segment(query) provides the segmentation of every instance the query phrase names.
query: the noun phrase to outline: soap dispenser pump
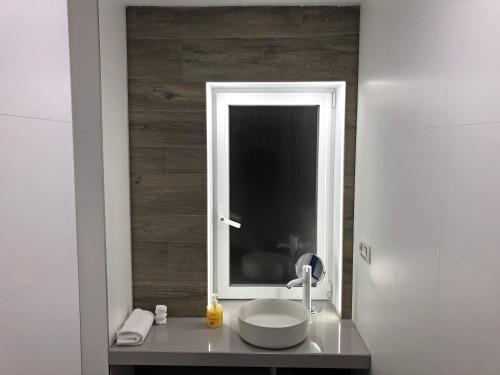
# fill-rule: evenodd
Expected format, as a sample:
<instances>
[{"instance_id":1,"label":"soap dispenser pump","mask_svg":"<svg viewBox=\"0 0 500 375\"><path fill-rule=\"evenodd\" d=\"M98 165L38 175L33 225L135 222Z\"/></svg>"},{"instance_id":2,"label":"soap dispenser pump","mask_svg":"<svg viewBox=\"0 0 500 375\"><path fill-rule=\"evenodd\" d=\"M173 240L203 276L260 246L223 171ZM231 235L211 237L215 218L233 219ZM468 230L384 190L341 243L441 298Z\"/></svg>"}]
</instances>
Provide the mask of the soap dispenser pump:
<instances>
[{"instance_id":1,"label":"soap dispenser pump","mask_svg":"<svg viewBox=\"0 0 500 375\"><path fill-rule=\"evenodd\" d=\"M218 328L222 326L223 322L223 310L222 306L218 302L218 298L217 294L212 294L211 303L207 307L207 324L209 328Z\"/></svg>"}]
</instances>

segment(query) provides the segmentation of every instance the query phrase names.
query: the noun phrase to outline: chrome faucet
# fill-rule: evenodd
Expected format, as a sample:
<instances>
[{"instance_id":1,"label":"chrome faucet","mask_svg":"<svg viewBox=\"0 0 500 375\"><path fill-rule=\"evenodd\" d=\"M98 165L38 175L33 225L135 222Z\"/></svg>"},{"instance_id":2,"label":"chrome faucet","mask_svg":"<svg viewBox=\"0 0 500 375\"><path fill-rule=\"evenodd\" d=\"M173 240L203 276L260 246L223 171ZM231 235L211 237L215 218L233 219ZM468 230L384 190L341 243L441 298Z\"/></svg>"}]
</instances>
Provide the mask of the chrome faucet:
<instances>
[{"instance_id":1,"label":"chrome faucet","mask_svg":"<svg viewBox=\"0 0 500 375\"><path fill-rule=\"evenodd\" d=\"M311 300L312 268L310 265L302 265L302 272L299 278L292 280L287 284L287 288L290 289L295 286L302 285L303 291L303 303L308 312L309 316L309 321L311 324Z\"/></svg>"},{"instance_id":2,"label":"chrome faucet","mask_svg":"<svg viewBox=\"0 0 500 375\"><path fill-rule=\"evenodd\" d=\"M303 303L309 313L309 321L311 324L311 314L316 314L320 312L321 308L318 306L312 306L311 301L311 286L316 286L324 279L325 274L323 261L316 254L310 253L305 253L297 261L295 267L295 271L298 277L298 278L291 281L287 284L287 288L290 289L295 286L302 285L303 291Z\"/></svg>"}]
</instances>

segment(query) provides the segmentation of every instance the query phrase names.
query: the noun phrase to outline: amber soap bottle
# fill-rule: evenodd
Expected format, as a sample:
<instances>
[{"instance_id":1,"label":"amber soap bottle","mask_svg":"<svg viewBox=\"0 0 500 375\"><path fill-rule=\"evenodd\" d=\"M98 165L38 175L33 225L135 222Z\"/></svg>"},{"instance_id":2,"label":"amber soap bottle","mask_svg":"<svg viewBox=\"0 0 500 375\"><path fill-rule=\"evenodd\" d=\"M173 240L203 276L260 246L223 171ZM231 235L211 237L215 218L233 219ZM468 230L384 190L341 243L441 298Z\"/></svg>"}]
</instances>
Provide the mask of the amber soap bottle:
<instances>
[{"instance_id":1,"label":"amber soap bottle","mask_svg":"<svg viewBox=\"0 0 500 375\"><path fill-rule=\"evenodd\" d=\"M211 303L207 307L207 323L208 327L213 328L218 328L222 326L223 322L223 310L222 306L218 302L218 297L216 293L212 295Z\"/></svg>"}]
</instances>

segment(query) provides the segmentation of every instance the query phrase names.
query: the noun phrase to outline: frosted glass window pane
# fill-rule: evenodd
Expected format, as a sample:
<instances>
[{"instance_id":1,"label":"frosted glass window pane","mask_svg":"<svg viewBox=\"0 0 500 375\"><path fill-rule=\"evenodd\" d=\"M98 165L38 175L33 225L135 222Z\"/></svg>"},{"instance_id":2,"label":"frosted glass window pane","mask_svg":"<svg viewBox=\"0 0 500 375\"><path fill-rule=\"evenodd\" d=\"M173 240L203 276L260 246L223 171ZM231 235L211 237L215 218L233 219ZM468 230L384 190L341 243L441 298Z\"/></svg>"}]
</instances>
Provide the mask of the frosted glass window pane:
<instances>
[{"instance_id":1,"label":"frosted glass window pane","mask_svg":"<svg viewBox=\"0 0 500 375\"><path fill-rule=\"evenodd\" d=\"M281 285L296 277L294 265L299 256L307 252L316 253L317 215L317 161L318 139L318 106L229 106L229 133L230 205L231 219L241 223L241 229L230 228L230 285Z\"/></svg>"}]
</instances>

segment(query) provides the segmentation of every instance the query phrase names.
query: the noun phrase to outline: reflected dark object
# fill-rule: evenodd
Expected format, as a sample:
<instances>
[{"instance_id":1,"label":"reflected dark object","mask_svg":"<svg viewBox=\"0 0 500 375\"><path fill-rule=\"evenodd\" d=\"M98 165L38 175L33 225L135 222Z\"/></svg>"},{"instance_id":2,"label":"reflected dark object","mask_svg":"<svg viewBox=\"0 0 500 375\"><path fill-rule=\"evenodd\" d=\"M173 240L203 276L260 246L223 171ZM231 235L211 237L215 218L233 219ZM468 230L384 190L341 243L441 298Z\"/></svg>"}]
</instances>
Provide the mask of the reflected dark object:
<instances>
[{"instance_id":1,"label":"reflected dark object","mask_svg":"<svg viewBox=\"0 0 500 375\"><path fill-rule=\"evenodd\" d=\"M301 254L315 252L316 246L317 225L316 221L317 181L318 106L229 106L229 143L230 203L231 219L242 224L240 229L230 228L230 284L235 285L255 285L259 284L282 285L294 277L294 264Z\"/></svg>"},{"instance_id":2,"label":"reflected dark object","mask_svg":"<svg viewBox=\"0 0 500 375\"><path fill-rule=\"evenodd\" d=\"M288 273L288 265L290 262L290 256L272 252L253 252L247 254L242 257L242 274L250 281L258 282L265 280L272 283L275 282L280 282Z\"/></svg>"}]
</instances>

